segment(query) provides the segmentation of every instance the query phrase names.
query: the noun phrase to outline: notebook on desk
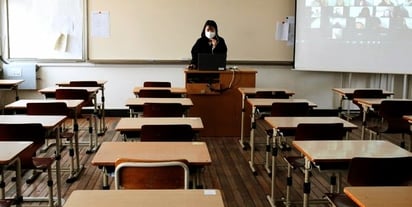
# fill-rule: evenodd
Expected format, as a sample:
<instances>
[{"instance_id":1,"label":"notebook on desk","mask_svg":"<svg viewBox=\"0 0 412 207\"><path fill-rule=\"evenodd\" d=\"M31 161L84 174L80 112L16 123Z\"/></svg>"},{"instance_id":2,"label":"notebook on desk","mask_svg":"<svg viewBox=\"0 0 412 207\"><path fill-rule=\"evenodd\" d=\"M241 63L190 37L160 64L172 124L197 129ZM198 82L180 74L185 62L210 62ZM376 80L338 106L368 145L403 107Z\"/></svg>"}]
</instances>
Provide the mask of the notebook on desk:
<instances>
[{"instance_id":1,"label":"notebook on desk","mask_svg":"<svg viewBox=\"0 0 412 207\"><path fill-rule=\"evenodd\" d=\"M202 53L198 54L198 70L225 70L226 66L226 55L224 54L215 54Z\"/></svg>"}]
</instances>

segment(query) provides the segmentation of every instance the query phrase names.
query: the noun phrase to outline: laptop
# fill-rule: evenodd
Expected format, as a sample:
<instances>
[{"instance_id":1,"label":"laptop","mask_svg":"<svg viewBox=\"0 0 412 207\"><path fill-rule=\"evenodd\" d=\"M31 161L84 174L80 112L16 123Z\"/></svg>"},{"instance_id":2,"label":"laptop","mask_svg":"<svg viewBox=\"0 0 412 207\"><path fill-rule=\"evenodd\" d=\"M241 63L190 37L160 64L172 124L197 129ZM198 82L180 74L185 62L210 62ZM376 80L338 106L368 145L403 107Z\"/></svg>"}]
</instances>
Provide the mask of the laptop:
<instances>
[{"instance_id":1,"label":"laptop","mask_svg":"<svg viewBox=\"0 0 412 207\"><path fill-rule=\"evenodd\" d=\"M205 53L202 53L198 54L198 70L225 70L226 66L226 54L213 54Z\"/></svg>"}]
</instances>

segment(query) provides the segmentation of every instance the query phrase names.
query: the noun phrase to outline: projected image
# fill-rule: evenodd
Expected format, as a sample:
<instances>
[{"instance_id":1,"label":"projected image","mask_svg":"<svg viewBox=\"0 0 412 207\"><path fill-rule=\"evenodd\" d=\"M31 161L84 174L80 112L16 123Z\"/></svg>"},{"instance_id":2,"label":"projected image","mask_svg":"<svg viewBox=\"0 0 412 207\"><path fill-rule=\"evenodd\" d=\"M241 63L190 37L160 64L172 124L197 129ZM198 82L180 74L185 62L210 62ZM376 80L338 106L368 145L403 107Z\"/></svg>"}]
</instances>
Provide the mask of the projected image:
<instances>
[{"instance_id":1,"label":"projected image","mask_svg":"<svg viewBox=\"0 0 412 207\"><path fill-rule=\"evenodd\" d=\"M315 57L305 60L309 63L315 65L321 63L328 54L328 51L339 51L344 56L348 55L353 59L361 61L355 54L362 52L362 54L373 53L376 57L365 63L359 64L355 60L340 64L342 68L347 64L357 64L356 67L369 67L370 64L375 64L372 68L379 68L385 64L374 63L376 59L383 59L379 56L384 54L396 63L403 62L410 57L405 57L400 60L399 55L392 55L397 47L407 47L409 51L405 53L412 54L412 0L297 0L296 18L296 32L295 59L298 59L300 54L310 54ZM325 61L331 63L324 68L331 67L341 60L332 58ZM408 67L410 70L410 63L406 63ZM315 51L310 48L315 47Z\"/></svg>"}]
</instances>

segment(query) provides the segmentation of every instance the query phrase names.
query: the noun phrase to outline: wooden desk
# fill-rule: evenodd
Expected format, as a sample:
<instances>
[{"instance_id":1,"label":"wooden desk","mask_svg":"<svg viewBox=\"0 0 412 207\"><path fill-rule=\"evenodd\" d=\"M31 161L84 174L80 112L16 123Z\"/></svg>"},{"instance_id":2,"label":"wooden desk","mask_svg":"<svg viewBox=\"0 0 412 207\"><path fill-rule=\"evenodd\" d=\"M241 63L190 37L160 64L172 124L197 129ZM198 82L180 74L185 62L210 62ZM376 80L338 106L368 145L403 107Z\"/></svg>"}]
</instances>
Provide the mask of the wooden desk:
<instances>
[{"instance_id":1,"label":"wooden desk","mask_svg":"<svg viewBox=\"0 0 412 207\"><path fill-rule=\"evenodd\" d=\"M201 117L205 125L205 129L200 132L201 136L214 137L240 137L240 130L241 114L239 113L242 109L241 102L239 102L241 95L236 88L243 87L255 87L256 77L257 70L251 69L241 69L237 71L232 71L228 70L224 71L211 71L185 70L185 80L187 91L187 96L193 100L194 106L189 112L189 116L196 117Z\"/></svg>"},{"instance_id":2,"label":"wooden desk","mask_svg":"<svg viewBox=\"0 0 412 207\"><path fill-rule=\"evenodd\" d=\"M264 119L267 124L273 129L274 136L277 136L277 132L287 129L296 129L299 124L304 123L343 123L345 130L349 131L357 128L357 126L349 122L338 117L265 117ZM269 163L269 157L270 152L266 152L265 166L266 170L271 174L271 195L266 197L274 207L275 199L275 193L276 165L276 159L277 153L272 153L272 158L270 166ZM276 152L277 151L276 147L278 144L275 138L272 138L273 142L272 147L273 147L272 152ZM268 141L267 145L267 149L270 149L270 144ZM270 168L271 165L271 170Z\"/></svg>"},{"instance_id":3,"label":"wooden desk","mask_svg":"<svg viewBox=\"0 0 412 207\"><path fill-rule=\"evenodd\" d=\"M0 154L0 164L1 166L5 166L15 164L16 166L16 197L19 201L22 197L22 193L21 186L22 188L21 173L21 165L19 157L19 154L24 150L30 146L33 142L13 141L0 141ZM0 192L1 193L0 197L1 199L5 199L5 185L4 187L0 187L1 191ZM18 202L17 206L21 206L20 202L19 204ZM1 167L0 171L3 171Z\"/></svg>"},{"instance_id":4,"label":"wooden desk","mask_svg":"<svg viewBox=\"0 0 412 207\"><path fill-rule=\"evenodd\" d=\"M67 87L51 86L53 87L48 87L38 90L38 92L46 96L46 98L53 98L55 97L55 93L57 89L84 89L88 91L91 95L93 95L97 94L98 90L100 90L100 87Z\"/></svg>"},{"instance_id":5,"label":"wooden desk","mask_svg":"<svg viewBox=\"0 0 412 207\"><path fill-rule=\"evenodd\" d=\"M126 106L128 106L130 110L130 117L132 117L136 112L137 111L141 112L143 109L143 105L146 103L177 103L181 104L185 108L193 107L193 103L191 99L189 98L128 98L126 102Z\"/></svg>"},{"instance_id":6,"label":"wooden desk","mask_svg":"<svg viewBox=\"0 0 412 207\"><path fill-rule=\"evenodd\" d=\"M190 165L202 166L211 164L211 158L207 146L205 142L103 142L99 150L91 161L92 165L103 167L103 188L108 189L107 167L114 167L116 160L120 158L132 158L136 159L159 160L187 159Z\"/></svg>"},{"instance_id":7,"label":"wooden desk","mask_svg":"<svg viewBox=\"0 0 412 207\"><path fill-rule=\"evenodd\" d=\"M383 99L365 98L355 98L354 100L358 102L358 103L362 105L363 111L362 120L362 124L361 139L364 139L366 126L366 118L368 110L374 110L378 109L382 101L387 100L406 101L411 101L412 99Z\"/></svg>"},{"instance_id":8,"label":"wooden desk","mask_svg":"<svg viewBox=\"0 0 412 207\"><path fill-rule=\"evenodd\" d=\"M357 157L399 157L412 156L412 153L390 142L381 140L340 140L338 141L293 141L292 143L295 148L305 156L305 186L310 186L310 177L311 163L321 168L322 164L341 162L342 163L346 162L349 163L352 158ZM309 198L310 188L304 195L303 206L307 207L309 204Z\"/></svg>"},{"instance_id":9,"label":"wooden desk","mask_svg":"<svg viewBox=\"0 0 412 207\"><path fill-rule=\"evenodd\" d=\"M83 102L83 100L66 100L62 99L58 100L50 99L22 99L24 100L19 100L5 106L5 109L14 110L26 110L27 106L27 103L42 103L61 102L66 103L68 109L72 111L74 115L73 120L74 142L74 147L75 153L70 155L72 160L71 161L70 175L66 182L71 183L78 179L84 167L80 165L80 161L79 154L80 154L79 147L79 135L77 114L78 110ZM58 143L56 139L56 144ZM74 149L69 149L72 150Z\"/></svg>"},{"instance_id":10,"label":"wooden desk","mask_svg":"<svg viewBox=\"0 0 412 207\"><path fill-rule=\"evenodd\" d=\"M346 114L350 115L350 101L353 100L354 91L357 90L382 90L384 95L385 95L388 97L394 94L393 92L385 90L383 90L379 88L332 88L332 91L336 93L341 97L340 102L339 111L341 111L343 106L343 101L347 100L347 110Z\"/></svg>"},{"instance_id":11,"label":"wooden desk","mask_svg":"<svg viewBox=\"0 0 412 207\"><path fill-rule=\"evenodd\" d=\"M16 80L4 79L0 79L0 89L11 90L15 90L15 99L18 100L19 100L18 91L18 85L25 81L23 80Z\"/></svg>"},{"instance_id":12,"label":"wooden desk","mask_svg":"<svg viewBox=\"0 0 412 207\"><path fill-rule=\"evenodd\" d=\"M108 191L100 190L77 190L72 193L63 207L87 207L91 206L106 207L110 207L114 206L121 207L139 206L152 207L181 207L185 206L192 207L224 207L222 196L220 190L179 190L112 190Z\"/></svg>"},{"instance_id":13,"label":"wooden desk","mask_svg":"<svg viewBox=\"0 0 412 207\"><path fill-rule=\"evenodd\" d=\"M36 115L0 115L0 123L11 124L35 123L40 123L45 129L49 130L53 130L60 127L65 120L67 116L56 116ZM60 159L56 159L56 174L57 196L57 202L58 206L61 206L61 178ZM60 157L60 133L58 133L56 140L57 144L56 145L56 157ZM25 200L30 200L29 198Z\"/></svg>"},{"instance_id":14,"label":"wooden desk","mask_svg":"<svg viewBox=\"0 0 412 207\"><path fill-rule=\"evenodd\" d=\"M250 140L250 145L251 151L249 164L251 169L255 175L256 171L254 167L254 137L256 125L256 120L255 116L258 108L263 107L271 107L273 103L277 102L278 103L290 103L303 102L307 102L309 106L310 107L314 107L318 106L316 104L305 99L274 99L254 98L249 98L248 100L247 98L247 103L251 106L252 110L251 111L251 116L250 121L251 119Z\"/></svg>"},{"instance_id":15,"label":"wooden desk","mask_svg":"<svg viewBox=\"0 0 412 207\"><path fill-rule=\"evenodd\" d=\"M145 125L160 125L165 124L163 125L183 124L187 124L191 125L192 129L196 131L203 129L203 124L201 118L197 117L140 117L138 118L121 118L115 128L115 130L123 132L138 131L140 131L142 126Z\"/></svg>"},{"instance_id":16,"label":"wooden desk","mask_svg":"<svg viewBox=\"0 0 412 207\"><path fill-rule=\"evenodd\" d=\"M241 94L241 124L240 128L241 128L240 134L240 138L239 142L242 148L245 149L244 137L244 133L250 131L250 128L244 126L250 126L251 123L244 119L245 115L245 110L247 113L246 115L250 115L246 110L245 105L246 107L246 99L249 98L254 98L253 96L259 91L283 91L288 95L292 97L295 93L286 89L272 88L264 88L244 87L239 87L238 90Z\"/></svg>"},{"instance_id":17,"label":"wooden desk","mask_svg":"<svg viewBox=\"0 0 412 207\"><path fill-rule=\"evenodd\" d=\"M344 187L344 193L350 198L358 205L361 207L387 207L391 206L396 207L410 207L412 204L412 186L403 186L383 187Z\"/></svg>"},{"instance_id":18,"label":"wooden desk","mask_svg":"<svg viewBox=\"0 0 412 207\"><path fill-rule=\"evenodd\" d=\"M93 110L93 115L98 115L99 109L98 110L97 98L97 94L101 87L66 87L52 86L54 87L49 87L39 90L40 93L44 94L46 98L55 98L55 94L57 89L82 89L87 90L90 96L93 100L94 105ZM90 153L96 152L100 145L98 141L98 136L100 136L104 135L104 132L100 132L103 130L98 128L96 123L94 128L93 126L92 119L90 119L89 124L89 128L93 129L88 131L90 136L89 141L89 143L81 143L84 144L89 144L89 149L85 152ZM101 121L100 123L99 127L100 125L101 127ZM92 135L95 134L95 136Z\"/></svg>"},{"instance_id":19,"label":"wooden desk","mask_svg":"<svg viewBox=\"0 0 412 207\"><path fill-rule=\"evenodd\" d=\"M105 88L105 84L109 81L105 80L96 80L97 84L100 88L101 94L101 118L102 120L99 125L99 133L103 133L104 134L107 129L106 125L105 124L105 92L104 94ZM56 83L57 86L64 87L70 87L70 81L66 82L64 82ZM77 80L73 80L71 81L75 81Z\"/></svg>"},{"instance_id":20,"label":"wooden desk","mask_svg":"<svg viewBox=\"0 0 412 207\"><path fill-rule=\"evenodd\" d=\"M187 92L186 88L168 87L144 87L136 86L138 87L134 87L133 92L136 97L138 97L139 93L141 89L150 90L170 90L172 94L181 95L181 97L185 97L185 96Z\"/></svg>"}]
</instances>

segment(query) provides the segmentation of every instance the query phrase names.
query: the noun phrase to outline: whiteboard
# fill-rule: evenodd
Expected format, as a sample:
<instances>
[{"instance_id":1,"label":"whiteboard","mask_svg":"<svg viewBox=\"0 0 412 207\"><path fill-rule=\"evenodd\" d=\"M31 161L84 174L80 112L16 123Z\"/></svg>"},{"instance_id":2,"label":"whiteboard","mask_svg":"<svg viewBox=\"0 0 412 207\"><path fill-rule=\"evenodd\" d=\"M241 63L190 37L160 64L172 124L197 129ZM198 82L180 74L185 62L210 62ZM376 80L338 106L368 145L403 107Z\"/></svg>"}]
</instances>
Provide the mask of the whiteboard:
<instances>
[{"instance_id":1,"label":"whiteboard","mask_svg":"<svg viewBox=\"0 0 412 207\"><path fill-rule=\"evenodd\" d=\"M83 59L84 37L84 0L8 0L7 4L8 14L8 41L7 45L8 49L8 55L10 59L74 59L78 60Z\"/></svg>"},{"instance_id":2,"label":"whiteboard","mask_svg":"<svg viewBox=\"0 0 412 207\"><path fill-rule=\"evenodd\" d=\"M191 56L190 52L193 45L199 36L206 20L211 19L217 22L220 36L225 39L228 49L228 60L249 61L293 61L293 46L288 46L285 41L275 41L276 22L294 14L294 1L288 0L261 0L257 1L247 0L210 0L206 1L194 0L181 0L175 1L163 0L106 0L88 0L88 55L90 60L189 60ZM99 22L94 22L92 15L100 12L108 15L108 21L104 29L108 30L107 34L97 35L92 31Z\"/></svg>"}]
</instances>

